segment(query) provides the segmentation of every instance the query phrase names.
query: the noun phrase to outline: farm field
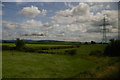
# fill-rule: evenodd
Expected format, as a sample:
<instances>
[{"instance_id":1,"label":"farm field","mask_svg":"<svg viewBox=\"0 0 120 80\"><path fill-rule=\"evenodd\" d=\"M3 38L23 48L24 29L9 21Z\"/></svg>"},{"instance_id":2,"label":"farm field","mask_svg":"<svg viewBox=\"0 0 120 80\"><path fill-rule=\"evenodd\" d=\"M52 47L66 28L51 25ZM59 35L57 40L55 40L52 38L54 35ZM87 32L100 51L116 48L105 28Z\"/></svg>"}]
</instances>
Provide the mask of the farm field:
<instances>
[{"instance_id":1,"label":"farm field","mask_svg":"<svg viewBox=\"0 0 120 80\"><path fill-rule=\"evenodd\" d=\"M50 47L54 46L52 47L59 46L67 46L63 44L64 45L60 44L62 45L58 44L57 45L51 44L27 44L24 46L35 47L44 47L45 46ZM16 45L12 43L2 43L4 44L0 44L0 45L4 45L14 47ZM69 46L71 45L66 45Z\"/></svg>"},{"instance_id":2,"label":"farm field","mask_svg":"<svg viewBox=\"0 0 120 80\"><path fill-rule=\"evenodd\" d=\"M2 77L5 78L114 78L118 77L119 70L119 66L120 62L119 61L119 57L104 57L90 56L89 54L94 51L98 51L103 52L107 44L86 44L88 45L82 44L79 46L74 45L73 47L69 47L73 45L64 45L56 44L58 45L42 44L26 44L27 48L34 49L38 50L34 52L28 51L29 52L24 51L12 50L3 50L2 53L2 57L3 61ZM9 43L3 43L2 46L6 45L10 47L15 47L15 44ZM65 53L69 53L67 52L72 50L76 50L76 54L71 55L67 54L63 54ZM47 47L47 48L43 49L40 50L42 52L39 52L39 51L38 49L42 47ZM49 47L51 48L48 49L48 48ZM64 48L61 48L62 47ZM57 54L58 53L60 54ZM60 55L61 54L63 55Z\"/></svg>"}]
</instances>

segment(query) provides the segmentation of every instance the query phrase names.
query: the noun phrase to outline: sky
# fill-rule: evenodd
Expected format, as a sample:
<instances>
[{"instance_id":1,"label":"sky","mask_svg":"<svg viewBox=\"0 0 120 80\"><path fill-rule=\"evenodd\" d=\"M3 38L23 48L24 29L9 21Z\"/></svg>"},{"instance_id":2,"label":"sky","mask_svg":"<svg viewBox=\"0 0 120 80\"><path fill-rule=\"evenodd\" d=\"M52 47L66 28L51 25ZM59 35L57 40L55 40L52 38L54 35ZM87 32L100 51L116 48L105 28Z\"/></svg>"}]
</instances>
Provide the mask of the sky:
<instances>
[{"instance_id":1,"label":"sky","mask_svg":"<svg viewBox=\"0 0 120 80\"><path fill-rule=\"evenodd\" d=\"M3 8L1 9L0 10L0 16L2 16L2 39L7 40L13 40L17 38L25 39L30 40L53 40L72 41L82 41L80 42L89 41L101 41L102 39L102 35L103 21L104 15L106 19L107 37L108 39L117 38L118 32L118 3L116 2L2 2L0 5Z\"/></svg>"},{"instance_id":2,"label":"sky","mask_svg":"<svg viewBox=\"0 0 120 80\"><path fill-rule=\"evenodd\" d=\"M119 0L0 0L3 2L119 2Z\"/></svg>"}]
</instances>

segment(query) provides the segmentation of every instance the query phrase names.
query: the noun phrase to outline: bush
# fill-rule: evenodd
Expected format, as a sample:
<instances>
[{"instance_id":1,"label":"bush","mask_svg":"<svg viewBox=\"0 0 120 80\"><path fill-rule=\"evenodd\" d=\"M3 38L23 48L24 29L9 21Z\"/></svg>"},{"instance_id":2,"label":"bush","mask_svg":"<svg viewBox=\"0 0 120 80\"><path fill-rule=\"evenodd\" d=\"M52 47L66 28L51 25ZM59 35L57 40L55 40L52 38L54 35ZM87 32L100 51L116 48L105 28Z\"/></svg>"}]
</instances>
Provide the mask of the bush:
<instances>
[{"instance_id":1,"label":"bush","mask_svg":"<svg viewBox=\"0 0 120 80\"><path fill-rule=\"evenodd\" d=\"M83 43L86 44L88 44L88 42Z\"/></svg>"},{"instance_id":2,"label":"bush","mask_svg":"<svg viewBox=\"0 0 120 80\"><path fill-rule=\"evenodd\" d=\"M22 50L24 48L25 42L24 41L19 39L18 37L16 40L16 44L15 42L16 46L17 51L18 50Z\"/></svg>"},{"instance_id":3,"label":"bush","mask_svg":"<svg viewBox=\"0 0 120 80\"><path fill-rule=\"evenodd\" d=\"M110 42L107 47L106 47L104 51L104 55L109 56L120 56L120 50L119 52L120 48L120 40L116 40L112 39L111 41L110 39Z\"/></svg>"},{"instance_id":4,"label":"bush","mask_svg":"<svg viewBox=\"0 0 120 80\"><path fill-rule=\"evenodd\" d=\"M95 41L91 41L91 44L96 44L96 42Z\"/></svg>"}]
</instances>

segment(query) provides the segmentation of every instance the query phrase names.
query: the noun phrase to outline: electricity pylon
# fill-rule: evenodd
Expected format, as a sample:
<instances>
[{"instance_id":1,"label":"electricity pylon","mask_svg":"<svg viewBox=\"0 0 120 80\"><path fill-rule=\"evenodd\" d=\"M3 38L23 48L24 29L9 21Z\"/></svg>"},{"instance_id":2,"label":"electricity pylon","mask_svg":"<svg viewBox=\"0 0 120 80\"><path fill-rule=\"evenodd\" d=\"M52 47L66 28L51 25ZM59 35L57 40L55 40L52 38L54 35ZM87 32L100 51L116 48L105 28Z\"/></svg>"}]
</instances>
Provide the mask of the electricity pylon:
<instances>
[{"instance_id":1,"label":"electricity pylon","mask_svg":"<svg viewBox=\"0 0 120 80\"><path fill-rule=\"evenodd\" d=\"M102 42L105 43L107 42L106 29L107 31L106 26L106 17L104 15L103 22L103 35Z\"/></svg>"}]
</instances>

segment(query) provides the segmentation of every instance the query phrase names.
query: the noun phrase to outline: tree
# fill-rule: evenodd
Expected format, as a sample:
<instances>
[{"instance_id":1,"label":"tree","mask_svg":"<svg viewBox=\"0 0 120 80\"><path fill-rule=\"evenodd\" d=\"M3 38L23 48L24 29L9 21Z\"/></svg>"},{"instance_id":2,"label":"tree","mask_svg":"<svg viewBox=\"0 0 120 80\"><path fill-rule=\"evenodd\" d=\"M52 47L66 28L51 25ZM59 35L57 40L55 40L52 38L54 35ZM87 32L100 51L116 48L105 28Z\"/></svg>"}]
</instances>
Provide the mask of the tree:
<instances>
[{"instance_id":1,"label":"tree","mask_svg":"<svg viewBox=\"0 0 120 80\"><path fill-rule=\"evenodd\" d=\"M88 42L83 43L86 44L88 44Z\"/></svg>"},{"instance_id":2,"label":"tree","mask_svg":"<svg viewBox=\"0 0 120 80\"><path fill-rule=\"evenodd\" d=\"M25 42L24 41L19 39L18 37L16 40L16 44L15 42L16 46L17 51L18 50L22 50L24 48Z\"/></svg>"},{"instance_id":3,"label":"tree","mask_svg":"<svg viewBox=\"0 0 120 80\"><path fill-rule=\"evenodd\" d=\"M91 41L91 44L96 44L96 42L95 41Z\"/></svg>"},{"instance_id":4,"label":"tree","mask_svg":"<svg viewBox=\"0 0 120 80\"><path fill-rule=\"evenodd\" d=\"M106 48L105 47L104 55L111 56L120 56L120 50L119 52L120 48L120 40L117 40L111 39L110 42Z\"/></svg>"}]
</instances>

